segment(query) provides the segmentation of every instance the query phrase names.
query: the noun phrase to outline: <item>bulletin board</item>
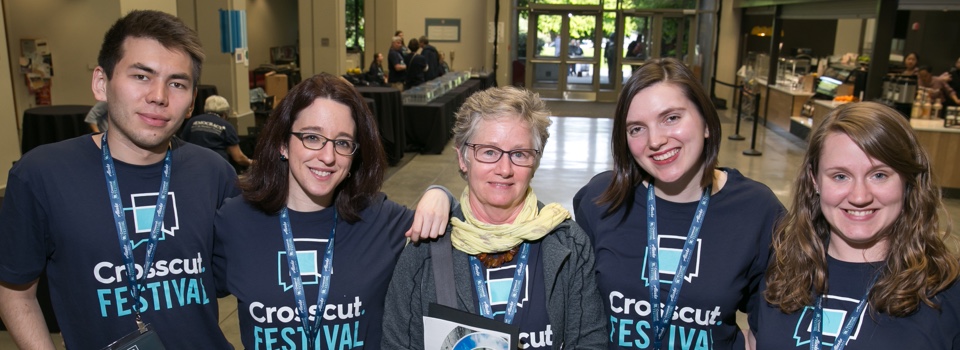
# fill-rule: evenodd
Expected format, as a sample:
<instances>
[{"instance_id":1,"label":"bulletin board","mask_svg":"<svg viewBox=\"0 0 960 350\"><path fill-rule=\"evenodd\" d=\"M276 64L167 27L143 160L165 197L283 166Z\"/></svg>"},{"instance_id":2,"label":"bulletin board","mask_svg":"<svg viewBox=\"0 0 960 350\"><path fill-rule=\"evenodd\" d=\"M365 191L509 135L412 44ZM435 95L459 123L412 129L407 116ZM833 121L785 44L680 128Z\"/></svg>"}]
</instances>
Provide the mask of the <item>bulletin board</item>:
<instances>
[{"instance_id":1,"label":"bulletin board","mask_svg":"<svg viewBox=\"0 0 960 350\"><path fill-rule=\"evenodd\" d=\"M460 42L460 35L461 23L460 19L425 18L425 32L431 43L440 42Z\"/></svg>"}]
</instances>

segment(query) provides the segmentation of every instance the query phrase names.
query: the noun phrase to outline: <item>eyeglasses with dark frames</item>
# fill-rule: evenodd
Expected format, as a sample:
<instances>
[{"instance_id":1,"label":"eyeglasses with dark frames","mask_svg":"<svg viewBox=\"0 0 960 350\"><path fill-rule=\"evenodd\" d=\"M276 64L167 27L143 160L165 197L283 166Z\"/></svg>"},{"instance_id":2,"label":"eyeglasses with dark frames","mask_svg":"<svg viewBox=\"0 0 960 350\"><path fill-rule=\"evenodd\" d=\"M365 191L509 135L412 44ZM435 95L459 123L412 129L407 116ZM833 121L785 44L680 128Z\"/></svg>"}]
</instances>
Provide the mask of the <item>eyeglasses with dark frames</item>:
<instances>
[{"instance_id":1,"label":"eyeglasses with dark frames","mask_svg":"<svg viewBox=\"0 0 960 350\"><path fill-rule=\"evenodd\" d=\"M496 163L502 158L503 154L508 154L508 158L513 165L524 167L530 167L535 164L541 152L535 149L519 149L507 151L501 149L495 146L480 144L465 143L465 145L474 149L474 158L481 163Z\"/></svg>"},{"instance_id":2,"label":"eyeglasses with dark frames","mask_svg":"<svg viewBox=\"0 0 960 350\"><path fill-rule=\"evenodd\" d=\"M314 133L296 132L291 132L291 134L300 139L305 148L313 150L321 150L329 142L333 142L335 152L344 156L351 156L357 151L359 147L358 143L352 140L344 139L331 139L319 134Z\"/></svg>"}]
</instances>

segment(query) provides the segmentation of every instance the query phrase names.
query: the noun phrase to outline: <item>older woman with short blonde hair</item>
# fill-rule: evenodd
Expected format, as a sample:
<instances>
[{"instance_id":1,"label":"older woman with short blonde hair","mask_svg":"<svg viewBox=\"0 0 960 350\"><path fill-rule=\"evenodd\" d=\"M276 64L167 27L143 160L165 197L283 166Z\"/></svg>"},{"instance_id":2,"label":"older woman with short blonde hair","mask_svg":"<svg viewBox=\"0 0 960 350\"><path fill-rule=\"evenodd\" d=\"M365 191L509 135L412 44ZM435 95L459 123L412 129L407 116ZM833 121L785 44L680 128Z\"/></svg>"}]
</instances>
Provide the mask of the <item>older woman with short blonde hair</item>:
<instances>
[{"instance_id":1,"label":"older woman with short blonde hair","mask_svg":"<svg viewBox=\"0 0 960 350\"><path fill-rule=\"evenodd\" d=\"M434 289L439 285L455 285L455 305L448 306L506 323L519 330L520 348L535 349L565 348L576 349L601 349L606 347L607 336L601 301L595 280L593 251L588 239L579 226L571 220L569 212L557 203L541 204L530 185L548 137L549 113L537 94L511 87L488 89L470 97L457 114L454 139L461 174L468 184L462 194L449 228L452 247L452 280L444 279L431 265L431 256L442 241L407 247L400 258L388 291L382 347L391 349L424 347L423 317L438 298Z\"/></svg>"}]
</instances>

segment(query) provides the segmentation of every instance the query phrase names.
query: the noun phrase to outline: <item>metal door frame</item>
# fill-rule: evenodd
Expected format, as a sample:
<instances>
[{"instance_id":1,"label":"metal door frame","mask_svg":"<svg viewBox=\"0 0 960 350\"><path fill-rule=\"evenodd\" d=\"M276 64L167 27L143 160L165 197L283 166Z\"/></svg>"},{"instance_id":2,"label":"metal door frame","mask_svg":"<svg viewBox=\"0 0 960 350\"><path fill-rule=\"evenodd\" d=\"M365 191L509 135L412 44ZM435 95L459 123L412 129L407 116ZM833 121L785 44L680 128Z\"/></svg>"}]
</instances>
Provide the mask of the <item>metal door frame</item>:
<instances>
[{"instance_id":1,"label":"metal door frame","mask_svg":"<svg viewBox=\"0 0 960 350\"><path fill-rule=\"evenodd\" d=\"M598 92L600 88L600 68L603 57L601 52L603 39L602 24L603 16L600 8L585 7L571 7L559 9L531 8L528 13L527 44L527 51L525 77L525 86L541 95L541 97L569 100L575 100L596 101ZM580 16L593 16L596 23L593 35L593 57L587 57L573 58L569 57L569 47L570 35L569 24L571 15ZM558 56L552 57L536 56L537 31L537 24L541 15L552 15L561 17L560 40L560 52ZM571 64L589 64L593 66L592 82L589 90L573 90L568 87L567 73ZM534 86L535 64L557 64L559 69L558 79L555 88Z\"/></svg>"}]
</instances>

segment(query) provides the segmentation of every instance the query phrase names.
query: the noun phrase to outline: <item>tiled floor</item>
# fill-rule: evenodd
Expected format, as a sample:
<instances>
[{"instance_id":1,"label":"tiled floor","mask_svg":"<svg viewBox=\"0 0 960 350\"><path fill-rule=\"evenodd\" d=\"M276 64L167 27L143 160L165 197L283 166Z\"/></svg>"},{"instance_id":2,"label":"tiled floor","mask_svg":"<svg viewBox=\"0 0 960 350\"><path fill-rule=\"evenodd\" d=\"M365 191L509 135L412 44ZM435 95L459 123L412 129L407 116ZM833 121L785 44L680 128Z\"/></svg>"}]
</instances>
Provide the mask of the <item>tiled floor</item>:
<instances>
[{"instance_id":1,"label":"tiled floor","mask_svg":"<svg viewBox=\"0 0 960 350\"><path fill-rule=\"evenodd\" d=\"M576 191L597 173L610 168L610 133L612 126L611 119L599 118L595 115L612 115L613 108L611 104L576 105L572 106L567 103L548 103L556 116L550 130L551 136L547 144L540 166L531 184L542 202L558 202L571 210L571 200ZM736 168L749 177L764 183L772 189L783 203L789 203L791 183L796 174L805 143L791 136L783 136L762 127L758 130L756 149L764 153L760 156L746 156L741 153L750 148L751 141L730 141L725 137L734 133L733 116L729 111L723 111L723 139L719 158L721 166ZM458 175L455 153L449 148L440 155L424 155L406 154L409 159L404 166L392 173L382 188L393 201L413 207L423 189L432 184L444 185L458 196L466 184ZM228 338L239 348L240 344L236 314L236 301L231 298L220 299L221 326ZM960 216L960 200L947 200L947 206L956 227ZM13 345L6 332L0 332L0 349L14 349ZM744 123L739 134L749 137L751 124ZM592 115L588 118L577 116Z\"/></svg>"}]
</instances>

